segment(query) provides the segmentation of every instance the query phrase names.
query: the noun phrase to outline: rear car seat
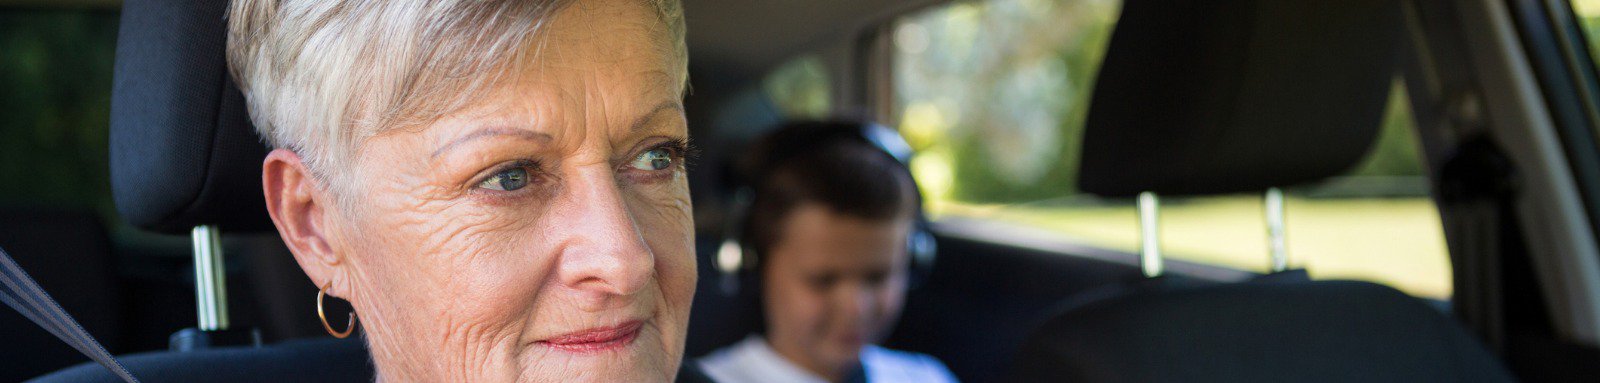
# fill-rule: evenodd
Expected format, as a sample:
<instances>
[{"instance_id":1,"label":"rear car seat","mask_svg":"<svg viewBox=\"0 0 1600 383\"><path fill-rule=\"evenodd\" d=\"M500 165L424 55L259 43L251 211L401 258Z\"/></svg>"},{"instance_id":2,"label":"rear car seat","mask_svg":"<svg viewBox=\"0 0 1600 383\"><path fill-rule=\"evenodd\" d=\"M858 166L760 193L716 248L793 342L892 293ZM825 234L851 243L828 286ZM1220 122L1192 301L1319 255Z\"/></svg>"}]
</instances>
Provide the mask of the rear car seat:
<instances>
[{"instance_id":1,"label":"rear car seat","mask_svg":"<svg viewBox=\"0 0 1600 383\"><path fill-rule=\"evenodd\" d=\"M1389 1L1295 2L1228 0L1126 0L1098 77L1085 127L1079 186L1083 191L1109 197L1129 197L1143 192L1187 196L1255 192L1337 176L1361 160L1375 139L1395 71L1402 33L1401 3ZM1070 308L1039 328L1019 352L1013 378L1022 381L1142 382L1343 381L1512 381L1510 374L1486 348L1451 319L1421 301L1389 288L1360 281L1279 281L1176 288L1139 289Z\"/></svg>"},{"instance_id":2,"label":"rear car seat","mask_svg":"<svg viewBox=\"0 0 1600 383\"><path fill-rule=\"evenodd\" d=\"M1410 382L1433 381L1472 382L1514 382L1503 365L1455 322L1422 301L1385 286L1350 280L1288 283L1248 283L1150 291L1103 300L1070 310L1044 324L1018 353L1015 380L1020 381L1129 382Z\"/></svg>"}]
</instances>

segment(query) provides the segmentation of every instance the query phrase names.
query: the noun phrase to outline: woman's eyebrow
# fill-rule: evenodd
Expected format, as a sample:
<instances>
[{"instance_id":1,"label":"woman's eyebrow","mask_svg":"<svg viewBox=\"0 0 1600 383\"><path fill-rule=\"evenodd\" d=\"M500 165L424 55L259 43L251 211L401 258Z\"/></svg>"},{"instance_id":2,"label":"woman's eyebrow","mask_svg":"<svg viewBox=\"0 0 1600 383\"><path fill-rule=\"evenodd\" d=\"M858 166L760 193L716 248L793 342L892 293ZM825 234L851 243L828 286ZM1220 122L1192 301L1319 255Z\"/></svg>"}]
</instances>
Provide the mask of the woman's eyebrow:
<instances>
[{"instance_id":1,"label":"woman's eyebrow","mask_svg":"<svg viewBox=\"0 0 1600 383\"><path fill-rule=\"evenodd\" d=\"M666 101L656 106L649 112L645 114L630 125L629 133L638 133L648 127L648 123L663 112L668 111L676 111L679 115L684 112L681 102L675 101Z\"/></svg>"},{"instance_id":2,"label":"woman's eyebrow","mask_svg":"<svg viewBox=\"0 0 1600 383\"><path fill-rule=\"evenodd\" d=\"M430 156L434 158L455 147L470 141L486 137L506 135L533 141L547 142L553 139L549 134L521 129L502 127L491 127L478 130L453 140L436 149ZM650 121L663 112L670 111L675 111L681 114L683 110L681 103L674 101L667 101L658 105L649 112L631 124L629 132L637 132L645 129Z\"/></svg>"},{"instance_id":3,"label":"woman's eyebrow","mask_svg":"<svg viewBox=\"0 0 1600 383\"><path fill-rule=\"evenodd\" d=\"M510 136L527 140L543 142L548 142L553 139L549 134L522 129L501 127L491 127L478 130L471 133L455 139L445 144L434 151L430 157L435 158L441 154L461 144L478 139L493 136Z\"/></svg>"}]
</instances>

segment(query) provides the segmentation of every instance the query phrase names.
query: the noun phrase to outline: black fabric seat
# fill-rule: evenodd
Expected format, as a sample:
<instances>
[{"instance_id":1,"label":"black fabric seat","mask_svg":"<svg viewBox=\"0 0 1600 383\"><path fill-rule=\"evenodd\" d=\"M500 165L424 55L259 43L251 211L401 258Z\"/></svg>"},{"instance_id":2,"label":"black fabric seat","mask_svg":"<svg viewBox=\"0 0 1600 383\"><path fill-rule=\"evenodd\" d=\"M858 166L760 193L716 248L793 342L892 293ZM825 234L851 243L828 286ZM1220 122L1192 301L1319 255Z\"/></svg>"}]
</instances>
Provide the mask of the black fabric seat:
<instances>
[{"instance_id":1,"label":"black fabric seat","mask_svg":"<svg viewBox=\"0 0 1600 383\"><path fill-rule=\"evenodd\" d=\"M115 273L110 241L98 216L86 210L26 209L0 209L0 246L44 288L62 308L75 317L84 330L95 336L110 350L119 350L122 343L118 327L123 316L120 284ZM86 357L16 312L7 309L0 311L0 378L0 382L15 382L85 361Z\"/></svg>"},{"instance_id":2,"label":"black fabric seat","mask_svg":"<svg viewBox=\"0 0 1600 383\"><path fill-rule=\"evenodd\" d=\"M226 347L187 352L155 352L118 356L122 363L136 376L143 381L156 382L367 382L373 380L373 369L362 340L353 338L340 340L331 337L289 341L265 347ZM121 382L118 378L99 364L83 364L35 379L33 382Z\"/></svg>"},{"instance_id":3,"label":"black fabric seat","mask_svg":"<svg viewBox=\"0 0 1600 383\"><path fill-rule=\"evenodd\" d=\"M1245 283L1150 291L1107 299L1070 310L1042 325L1019 352L1014 378L1019 381L1074 382L1499 382L1515 381L1498 360L1455 322L1422 301L1387 287L1363 282L1321 281L1293 283Z\"/></svg>"},{"instance_id":4,"label":"black fabric seat","mask_svg":"<svg viewBox=\"0 0 1600 383\"><path fill-rule=\"evenodd\" d=\"M359 339L314 338L288 341L265 347L235 347L215 348L189 352L154 352L120 356L121 362L140 380L150 382L240 383L315 382L369 382L374 380L374 368L363 341ZM122 381L99 364L83 364L31 380L36 383L87 383L94 382L117 383ZM681 383L708 383L713 382L691 363L685 363L674 380Z\"/></svg>"}]
</instances>

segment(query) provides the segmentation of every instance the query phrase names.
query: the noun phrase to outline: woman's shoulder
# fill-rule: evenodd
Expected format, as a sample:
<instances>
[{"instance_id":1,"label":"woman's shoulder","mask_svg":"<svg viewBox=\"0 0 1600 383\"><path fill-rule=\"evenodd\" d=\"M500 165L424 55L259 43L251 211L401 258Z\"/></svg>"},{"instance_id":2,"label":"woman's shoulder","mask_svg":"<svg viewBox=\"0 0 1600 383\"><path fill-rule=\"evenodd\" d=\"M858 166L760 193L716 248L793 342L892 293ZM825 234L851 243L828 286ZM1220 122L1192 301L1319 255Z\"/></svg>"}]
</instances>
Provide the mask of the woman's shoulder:
<instances>
[{"instance_id":1,"label":"woman's shoulder","mask_svg":"<svg viewBox=\"0 0 1600 383\"><path fill-rule=\"evenodd\" d=\"M863 350L861 358L868 376L868 381L877 382L958 382L954 376L943 363L933 356L912 352L895 350L869 345Z\"/></svg>"}]
</instances>

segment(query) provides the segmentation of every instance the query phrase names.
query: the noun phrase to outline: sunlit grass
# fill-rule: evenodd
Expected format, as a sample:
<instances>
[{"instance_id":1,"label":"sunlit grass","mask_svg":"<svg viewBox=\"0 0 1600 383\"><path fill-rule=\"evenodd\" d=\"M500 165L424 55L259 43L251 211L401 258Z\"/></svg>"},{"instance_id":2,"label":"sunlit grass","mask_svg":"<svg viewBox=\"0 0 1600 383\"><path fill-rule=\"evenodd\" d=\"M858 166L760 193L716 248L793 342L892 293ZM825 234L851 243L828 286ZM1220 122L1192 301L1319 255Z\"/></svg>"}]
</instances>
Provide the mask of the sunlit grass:
<instances>
[{"instance_id":1,"label":"sunlit grass","mask_svg":"<svg viewBox=\"0 0 1600 383\"><path fill-rule=\"evenodd\" d=\"M1289 198L1286 203L1286 240L1292 267L1305 267L1316 279L1357 279L1387 284L1417 296L1444 298L1451 293L1451 271L1438 214L1432 201L1426 198L1361 199L1319 199ZM1163 249L1167 257L1254 271L1269 269L1266 230L1259 196L1231 196L1165 201L1160 218ZM1015 207L984 206L940 201L937 213L1006 221L1052 230L1061 234L1064 239L1097 246L1128 251L1138 251L1138 221L1132 204L1081 206L1034 205Z\"/></svg>"}]
</instances>

